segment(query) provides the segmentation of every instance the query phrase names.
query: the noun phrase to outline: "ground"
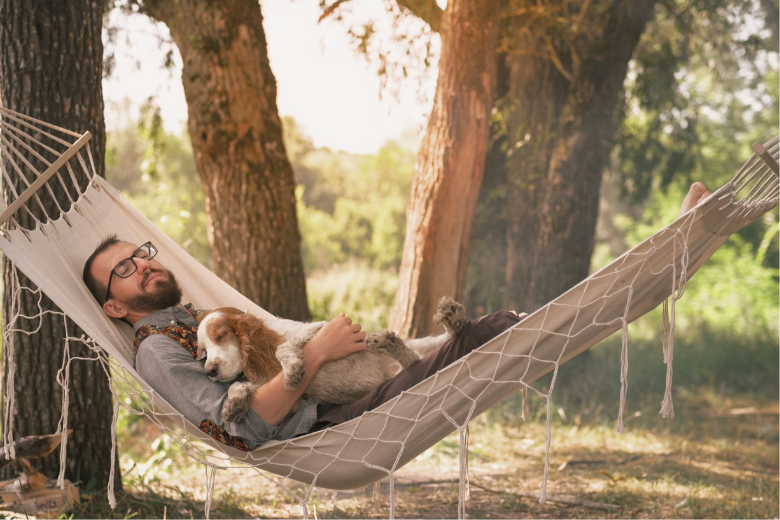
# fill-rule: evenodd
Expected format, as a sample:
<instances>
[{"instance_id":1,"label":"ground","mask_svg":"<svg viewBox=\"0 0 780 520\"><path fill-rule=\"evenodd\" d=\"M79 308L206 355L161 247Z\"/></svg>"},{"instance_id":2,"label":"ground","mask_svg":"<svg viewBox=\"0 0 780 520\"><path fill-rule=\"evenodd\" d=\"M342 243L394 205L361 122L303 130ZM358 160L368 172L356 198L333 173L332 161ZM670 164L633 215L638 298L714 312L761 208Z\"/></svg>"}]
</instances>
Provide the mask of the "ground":
<instances>
[{"instance_id":1,"label":"ground","mask_svg":"<svg viewBox=\"0 0 780 520\"><path fill-rule=\"evenodd\" d=\"M774 518L778 517L778 402L743 396L725 398L705 389L698 391L679 391L675 396L675 420L661 419L656 405L626 410L626 434L618 435L613 429L617 410L601 409L589 414L570 417L559 411L553 421L547 504L540 505L537 498L543 477L545 425L542 405L533 407L530 421L499 421L487 414L472 421L470 441L470 498L465 506L469 518ZM73 512L75 517L110 518L198 518L204 516L205 470L190 463L162 434L140 461L122 459L126 491L118 496L118 508L113 512L107 507L104 490L83 496L82 509ZM458 490L458 436L451 435L396 473L396 518L457 518ZM301 517L301 504L262 475L246 468L218 472L211 518ZM389 516L389 481L384 479L375 498L375 486L343 492L314 488L309 503L309 518L385 518ZM304 486L285 480L283 484L300 497L305 491ZM151 430L136 439L155 438Z\"/></svg>"}]
</instances>

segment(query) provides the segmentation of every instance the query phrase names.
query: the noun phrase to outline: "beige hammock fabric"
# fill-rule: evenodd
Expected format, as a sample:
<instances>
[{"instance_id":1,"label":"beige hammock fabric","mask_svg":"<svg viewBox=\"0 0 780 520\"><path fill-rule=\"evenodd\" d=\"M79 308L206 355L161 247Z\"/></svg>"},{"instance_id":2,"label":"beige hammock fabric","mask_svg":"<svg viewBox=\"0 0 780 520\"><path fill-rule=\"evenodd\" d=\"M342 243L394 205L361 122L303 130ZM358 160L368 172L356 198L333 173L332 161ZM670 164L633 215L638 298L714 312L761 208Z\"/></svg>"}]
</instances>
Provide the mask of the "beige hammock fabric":
<instances>
[{"instance_id":1,"label":"beige hammock fabric","mask_svg":"<svg viewBox=\"0 0 780 520\"><path fill-rule=\"evenodd\" d=\"M350 422L288 441L271 442L251 452L242 452L216 442L187 421L141 380L132 365L132 328L107 318L81 281L82 268L89 254L106 235L116 233L123 240L139 244L150 240L159 248L158 261L175 273L184 291L184 300L200 308L231 306L248 310L272 322L277 319L231 288L190 256L149 221L102 178L96 177L79 152L71 161L93 179L63 218L41 223L33 230L22 230L12 220L0 237L0 250L43 291L91 338L66 338L91 345L101 360L111 364L113 382L136 380L142 391L133 393L130 407L115 399L117 405L148 416L173 436L190 456L210 467L209 481L212 486L216 469L230 466L233 461L308 484L331 489L355 489L389 476L396 470L456 429L460 431L464 459L468 421L519 389L529 389L547 400L548 427L547 446L549 451L550 398L556 377L545 394L527 385L582 352L621 328L624 336L621 401L617 429L621 431L628 365L626 338L628 324L671 296L672 319L665 328L664 357L667 362L667 386L661 413L673 417L671 390L675 301L682 295L687 279L735 232L778 204L778 177L755 155L733 180L715 192L709 199L492 341L396 398ZM11 335L19 315L5 323L4 340L12 353ZM465 463L462 459L460 515L465 514ZM4 433L7 451L13 425L6 413ZM13 373L6 375L6 398L13 399ZM778 138L765 145L773 157L778 158ZM1 108L0 113L8 122L9 114L35 124L39 123ZM540 497L544 501L547 463ZM311 487L299 501L305 506ZM60 432L68 430L65 416ZM49 127L46 135L60 131ZM67 371L63 383L67 391ZM68 440L63 432L63 448Z\"/></svg>"}]
</instances>

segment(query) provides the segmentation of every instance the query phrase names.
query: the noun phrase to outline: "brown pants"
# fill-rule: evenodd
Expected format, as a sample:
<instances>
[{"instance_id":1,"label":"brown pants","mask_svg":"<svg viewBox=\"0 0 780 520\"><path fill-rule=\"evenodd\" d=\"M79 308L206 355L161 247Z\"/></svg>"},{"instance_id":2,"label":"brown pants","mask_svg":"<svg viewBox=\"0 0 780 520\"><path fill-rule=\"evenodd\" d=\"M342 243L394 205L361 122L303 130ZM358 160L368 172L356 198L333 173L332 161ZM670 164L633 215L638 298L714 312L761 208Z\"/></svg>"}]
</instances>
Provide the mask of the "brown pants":
<instances>
[{"instance_id":1,"label":"brown pants","mask_svg":"<svg viewBox=\"0 0 780 520\"><path fill-rule=\"evenodd\" d=\"M445 343L436 351L406 368L393 377L383 382L371 393L354 403L346 405L337 405L322 403L318 405L318 420L310 431L316 431L332 425L348 421L376 408L414 386L495 337L523 319L508 311L500 311L467 323L461 334Z\"/></svg>"}]
</instances>

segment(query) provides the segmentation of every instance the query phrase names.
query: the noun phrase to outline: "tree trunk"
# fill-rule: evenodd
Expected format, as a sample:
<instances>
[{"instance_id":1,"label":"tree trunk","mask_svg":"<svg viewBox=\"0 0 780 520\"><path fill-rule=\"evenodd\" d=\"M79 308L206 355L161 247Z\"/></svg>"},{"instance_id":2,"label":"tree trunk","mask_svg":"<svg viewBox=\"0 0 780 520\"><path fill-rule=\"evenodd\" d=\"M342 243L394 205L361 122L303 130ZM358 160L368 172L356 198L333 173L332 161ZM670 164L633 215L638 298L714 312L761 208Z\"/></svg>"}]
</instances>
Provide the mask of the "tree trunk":
<instances>
[{"instance_id":1,"label":"tree trunk","mask_svg":"<svg viewBox=\"0 0 780 520\"><path fill-rule=\"evenodd\" d=\"M221 278L269 312L290 319L305 320L309 317L295 201L293 173L286 154L276 102L276 83L269 64L260 8L256 0L146 0L142 11L167 25L181 53L183 61L182 79L188 107L188 125L196 162L205 196L209 240L214 271Z\"/></svg>"},{"instance_id":2,"label":"tree trunk","mask_svg":"<svg viewBox=\"0 0 780 520\"><path fill-rule=\"evenodd\" d=\"M539 135L545 136L554 131L551 140L541 139L540 149L512 165L520 182L510 182L510 234L507 254L511 264L507 271L508 305L531 313L587 277L593 248L601 179L613 142L615 110L622 94L628 63L646 25L653 15L655 0L616 0L599 14L578 58L579 62L567 89L563 89L557 77L543 74L547 83L542 87L526 79L530 77L527 71L517 83L517 98L532 99L538 89L544 92L544 107L537 101L519 109L528 113L516 121L536 118L533 113L559 120L539 127ZM561 106L559 94L565 90L566 94Z\"/></svg>"},{"instance_id":3,"label":"tree trunk","mask_svg":"<svg viewBox=\"0 0 780 520\"><path fill-rule=\"evenodd\" d=\"M775 52L780 52L780 38L778 35L778 26L780 23L780 10L778 9L777 0L761 0L761 5L765 15L765 25L770 29L772 42Z\"/></svg>"},{"instance_id":4,"label":"tree trunk","mask_svg":"<svg viewBox=\"0 0 780 520\"><path fill-rule=\"evenodd\" d=\"M408 337L426 335L434 330L432 319L439 298L446 295L462 299L466 273L472 221L484 169L495 76L495 50L499 26L499 0L472 1L455 0L449 3L441 18L440 30L442 47L434 104L416 164L407 211L407 227L398 285L389 327Z\"/></svg>"},{"instance_id":5,"label":"tree trunk","mask_svg":"<svg viewBox=\"0 0 780 520\"><path fill-rule=\"evenodd\" d=\"M537 242L543 217L542 206L545 197L550 159L556 140L560 132L560 118L569 93L570 82L550 60L531 53L522 55L507 55L507 67L509 71L509 94L510 104L508 108L507 127L509 138L507 209L508 222L507 233L506 297L505 308L528 312L532 310L528 300L537 250L529 245ZM541 53L546 50L542 38L525 36L521 41L520 48ZM563 66L570 67L571 61L559 45L555 45L564 62Z\"/></svg>"},{"instance_id":6,"label":"tree trunk","mask_svg":"<svg viewBox=\"0 0 780 520\"><path fill-rule=\"evenodd\" d=\"M97 175L104 175L105 132L101 81L103 53L101 34L104 2L95 0L1 0L0 9L0 92L3 106L50 123L81 132L88 130L93 134L91 144ZM61 312L45 295L23 290L18 297L18 313L34 319L19 319L16 327L35 334L14 333L12 339L15 346L15 405L13 415L15 437L53 434L57 428L61 413L61 389L55 379L61 366L65 345L64 336L79 337L84 333L69 320L66 328L62 316L48 312ZM111 457L111 426L113 407L109 386L100 362L76 361L71 365L69 418L68 427L74 430L68 442L65 478L79 483L81 489L102 489L108 484ZM35 461L35 466L52 479L59 474L59 452ZM70 341L70 357L95 357L88 348L77 341ZM41 199L50 217L57 218L59 214L53 200L42 190ZM6 291L3 296L3 322L9 323L13 295ZM35 228L35 222L25 212L17 212L17 221L22 227ZM11 264L4 258L3 270L5 287L10 287ZM55 194L64 210L70 207L67 197L53 185ZM10 166L5 165L18 191L24 185ZM3 374L8 375L8 348L4 346ZM20 275L20 285L35 290L35 285ZM115 475L115 487L122 488L118 464ZM13 466L5 471L7 479L18 471ZM7 201L10 193L9 187L4 185L3 191ZM87 180L81 175L82 188Z\"/></svg>"}]
</instances>

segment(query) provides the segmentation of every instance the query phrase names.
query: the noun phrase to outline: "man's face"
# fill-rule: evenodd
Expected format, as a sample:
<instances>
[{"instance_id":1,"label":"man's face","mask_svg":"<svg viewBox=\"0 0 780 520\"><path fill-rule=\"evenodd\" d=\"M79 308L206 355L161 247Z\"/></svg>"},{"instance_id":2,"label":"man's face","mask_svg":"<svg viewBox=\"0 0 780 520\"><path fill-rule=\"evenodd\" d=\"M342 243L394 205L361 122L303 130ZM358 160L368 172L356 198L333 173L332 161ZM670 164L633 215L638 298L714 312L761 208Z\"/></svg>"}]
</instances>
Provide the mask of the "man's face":
<instances>
[{"instance_id":1,"label":"man's face","mask_svg":"<svg viewBox=\"0 0 780 520\"><path fill-rule=\"evenodd\" d=\"M121 278L115 274L111 276L112 269L122 261L130 257L139 247L126 242L120 242L110 247L96 258L92 267L92 274L106 287L111 279L109 299L104 306L111 305L119 306L132 313L150 313L179 304L182 296L181 290L173 274L162 266L156 259L132 258L137 267L136 271L126 278Z\"/></svg>"}]
</instances>

